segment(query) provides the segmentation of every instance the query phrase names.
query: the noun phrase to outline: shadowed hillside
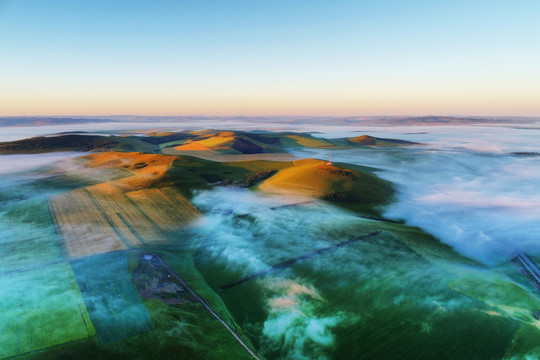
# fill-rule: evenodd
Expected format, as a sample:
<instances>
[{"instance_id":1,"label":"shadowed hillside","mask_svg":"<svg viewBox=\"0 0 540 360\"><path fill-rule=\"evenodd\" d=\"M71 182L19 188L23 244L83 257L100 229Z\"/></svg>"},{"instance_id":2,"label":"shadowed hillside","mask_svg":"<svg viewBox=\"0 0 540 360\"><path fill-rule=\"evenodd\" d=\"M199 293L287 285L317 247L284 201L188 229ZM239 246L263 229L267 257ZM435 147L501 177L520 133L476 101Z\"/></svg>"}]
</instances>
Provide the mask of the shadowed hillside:
<instances>
[{"instance_id":1,"label":"shadowed hillside","mask_svg":"<svg viewBox=\"0 0 540 360\"><path fill-rule=\"evenodd\" d=\"M135 138L111 136L87 135L82 135L73 134L69 135L65 135L45 137L38 137L8 142L0 143L0 154L22 154L43 153L61 151L80 151L84 152L93 151L105 151L109 150L124 151L132 151L137 150L150 152L154 150L154 146L145 143Z\"/></svg>"},{"instance_id":2,"label":"shadowed hillside","mask_svg":"<svg viewBox=\"0 0 540 360\"><path fill-rule=\"evenodd\" d=\"M349 143L362 145L369 146L388 146L409 145L414 145L419 143L396 139L380 138L365 135L360 136L351 138L344 139Z\"/></svg>"},{"instance_id":3,"label":"shadowed hillside","mask_svg":"<svg viewBox=\"0 0 540 360\"><path fill-rule=\"evenodd\" d=\"M389 202L393 194L392 185L372 174L368 168L344 164L327 165L324 161L315 159L296 160L291 162L258 160L223 162L212 161L190 156L174 156L155 154L110 152L103 152L82 157L85 166L94 168L107 169L115 168L125 171L124 177L91 187L106 193L121 192L159 188L175 188L188 198L192 197L194 190L209 189L214 185L229 186L252 187L256 191L272 193L285 193L297 196L306 196L326 200L345 207L365 213L376 213L375 207L383 205Z\"/></svg>"},{"instance_id":4,"label":"shadowed hillside","mask_svg":"<svg viewBox=\"0 0 540 360\"><path fill-rule=\"evenodd\" d=\"M307 133L274 132L259 132L205 130L201 131L177 132L155 132L140 136L108 136L77 134L65 134L54 136L32 138L8 142L0 143L0 154L42 153L60 151L79 151L88 152L109 151L165 153L171 155L180 155L191 154L195 156L203 155L210 157L220 155L251 155L267 153L286 153L287 149L298 148L348 148L362 146L396 146L415 145L415 143L397 139L377 138L365 135L352 138L332 139L319 138Z\"/></svg>"}]
</instances>

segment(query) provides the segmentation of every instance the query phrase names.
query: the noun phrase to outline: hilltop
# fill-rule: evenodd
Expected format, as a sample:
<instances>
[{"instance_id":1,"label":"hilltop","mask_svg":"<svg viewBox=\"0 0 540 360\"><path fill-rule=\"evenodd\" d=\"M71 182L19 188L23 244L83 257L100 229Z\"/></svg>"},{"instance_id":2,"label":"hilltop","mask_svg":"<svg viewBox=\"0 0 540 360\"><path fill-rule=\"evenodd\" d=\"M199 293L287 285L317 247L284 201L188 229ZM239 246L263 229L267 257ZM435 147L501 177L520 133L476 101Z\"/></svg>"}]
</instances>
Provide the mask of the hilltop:
<instances>
[{"instance_id":1,"label":"hilltop","mask_svg":"<svg viewBox=\"0 0 540 360\"><path fill-rule=\"evenodd\" d=\"M366 212L372 212L373 208L387 203L393 194L392 186L387 182L370 173L368 169L341 163L337 164L328 164L324 161L316 159L303 159L292 162L292 166L281 170L260 184L259 189L265 192L305 195L333 202L343 206Z\"/></svg>"},{"instance_id":2,"label":"hilltop","mask_svg":"<svg viewBox=\"0 0 540 360\"><path fill-rule=\"evenodd\" d=\"M96 169L115 169L122 172L113 180L91 186L92 191L110 195L117 192L128 193L153 189L173 189L187 199L191 199L195 190L208 189L214 186L234 186L247 187L258 192L302 196L329 201L337 205L364 213L377 214L376 208L389 202L394 194L391 184L375 176L369 168L340 163L328 165L323 160L307 159L291 161L276 161L258 160L223 162L212 161L190 156L177 156L131 152L117 152L112 151L92 154L79 158L83 166Z\"/></svg>"},{"instance_id":3,"label":"hilltop","mask_svg":"<svg viewBox=\"0 0 540 360\"><path fill-rule=\"evenodd\" d=\"M137 151L153 152L157 148L135 137L106 136L98 135L68 134L61 134L59 135L34 137L10 142L6 142L0 143L0 155L5 154L31 154L52 152L65 151L74 151L89 152L108 151L112 150L117 151Z\"/></svg>"},{"instance_id":4,"label":"hilltop","mask_svg":"<svg viewBox=\"0 0 540 360\"><path fill-rule=\"evenodd\" d=\"M392 146L415 145L419 143L396 139L379 138L366 135L359 136L345 139L349 143L368 146Z\"/></svg>"}]
</instances>

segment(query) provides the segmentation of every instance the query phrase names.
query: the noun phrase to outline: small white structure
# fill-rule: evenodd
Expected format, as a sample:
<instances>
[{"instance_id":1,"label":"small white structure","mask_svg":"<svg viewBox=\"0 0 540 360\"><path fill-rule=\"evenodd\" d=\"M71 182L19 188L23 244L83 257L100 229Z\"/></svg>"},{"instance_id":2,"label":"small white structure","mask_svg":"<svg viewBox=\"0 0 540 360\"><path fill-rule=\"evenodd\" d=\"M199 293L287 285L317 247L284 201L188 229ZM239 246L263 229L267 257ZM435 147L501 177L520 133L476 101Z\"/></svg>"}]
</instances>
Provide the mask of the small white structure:
<instances>
[{"instance_id":1,"label":"small white structure","mask_svg":"<svg viewBox=\"0 0 540 360\"><path fill-rule=\"evenodd\" d=\"M331 162L331 151L329 151L329 161L324 165L330 165L330 166L334 164Z\"/></svg>"}]
</instances>

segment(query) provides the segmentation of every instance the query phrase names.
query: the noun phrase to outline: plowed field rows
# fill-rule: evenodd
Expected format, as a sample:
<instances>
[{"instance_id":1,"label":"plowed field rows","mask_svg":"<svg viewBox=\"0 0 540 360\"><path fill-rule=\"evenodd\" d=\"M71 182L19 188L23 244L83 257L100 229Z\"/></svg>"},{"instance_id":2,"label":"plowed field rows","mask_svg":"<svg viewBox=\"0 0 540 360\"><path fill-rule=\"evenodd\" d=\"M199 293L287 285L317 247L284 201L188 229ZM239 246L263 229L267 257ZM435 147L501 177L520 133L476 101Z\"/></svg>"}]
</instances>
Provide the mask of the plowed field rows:
<instances>
[{"instance_id":1,"label":"plowed field rows","mask_svg":"<svg viewBox=\"0 0 540 360\"><path fill-rule=\"evenodd\" d=\"M166 232L178 230L186 226L198 217L199 213L189 201L175 189L169 188L140 190L125 193L108 184L101 184L96 186L73 191L53 197L50 201L50 208L55 220L58 230L64 241L66 253L73 258L136 247L146 244L167 241Z\"/></svg>"}]
</instances>

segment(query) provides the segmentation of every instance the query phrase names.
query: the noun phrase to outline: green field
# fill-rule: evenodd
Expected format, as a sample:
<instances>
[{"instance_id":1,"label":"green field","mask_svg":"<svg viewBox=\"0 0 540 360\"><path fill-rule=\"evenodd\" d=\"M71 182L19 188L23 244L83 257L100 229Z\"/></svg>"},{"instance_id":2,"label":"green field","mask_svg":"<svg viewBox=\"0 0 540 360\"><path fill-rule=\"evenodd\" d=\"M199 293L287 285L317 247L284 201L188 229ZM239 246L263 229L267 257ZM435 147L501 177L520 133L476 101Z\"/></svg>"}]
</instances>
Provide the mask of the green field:
<instances>
[{"instance_id":1,"label":"green field","mask_svg":"<svg viewBox=\"0 0 540 360\"><path fill-rule=\"evenodd\" d=\"M5 272L19 269L30 268L53 262L59 261L63 259L62 249L57 237L52 220L49 213L46 199L38 198L11 203L3 204L0 211L0 252L2 256L0 263L0 274Z\"/></svg>"},{"instance_id":2,"label":"green field","mask_svg":"<svg viewBox=\"0 0 540 360\"><path fill-rule=\"evenodd\" d=\"M138 292L131 283L128 269L127 252L113 252L84 258L72 262L72 267L79 285L87 308L98 335L100 342L107 343L130 337L153 329L154 325L146 308L142 302Z\"/></svg>"},{"instance_id":3,"label":"green field","mask_svg":"<svg viewBox=\"0 0 540 360\"><path fill-rule=\"evenodd\" d=\"M17 272L0 276L0 310L1 314L0 331L0 358L4 358L93 336L95 332L76 280L69 264L64 263L29 271Z\"/></svg>"}]
</instances>

